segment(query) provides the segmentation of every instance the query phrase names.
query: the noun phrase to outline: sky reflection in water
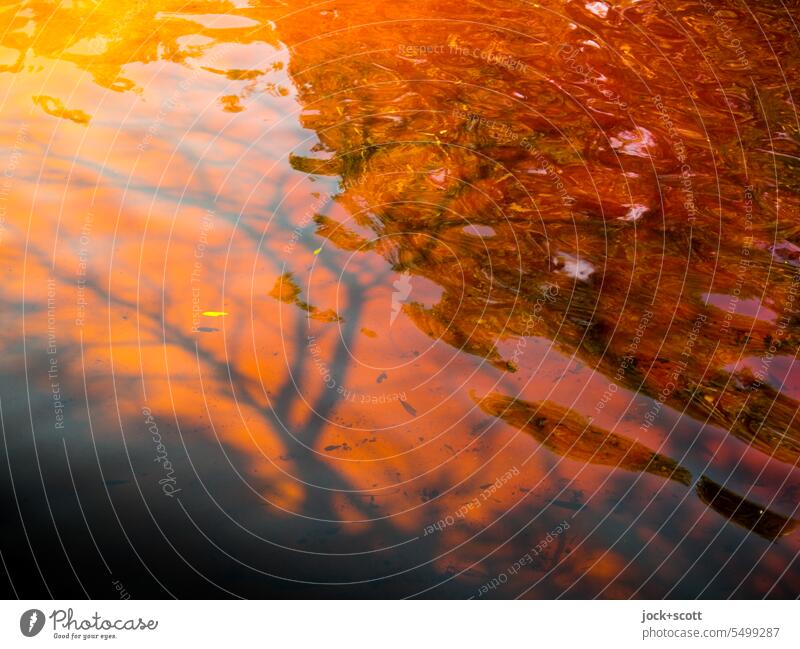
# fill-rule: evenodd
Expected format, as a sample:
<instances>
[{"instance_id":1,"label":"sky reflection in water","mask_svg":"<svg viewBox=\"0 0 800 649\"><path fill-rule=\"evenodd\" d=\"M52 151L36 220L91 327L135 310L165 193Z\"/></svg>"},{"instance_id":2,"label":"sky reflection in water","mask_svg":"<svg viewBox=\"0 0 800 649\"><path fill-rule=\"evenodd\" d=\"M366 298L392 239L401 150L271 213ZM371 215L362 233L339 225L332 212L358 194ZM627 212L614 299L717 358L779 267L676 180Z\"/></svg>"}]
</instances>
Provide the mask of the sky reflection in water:
<instances>
[{"instance_id":1,"label":"sky reflection in water","mask_svg":"<svg viewBox=\"0 0 800 649\"><path fill-rule=\"evenodd\" d=\"M778 3L606 2L170 2L12 3L0 15L3 134L0 189L3 320L2 420L9 468L3 472L4 520L12 521L0 547L11 574L8 594L113 597L116 579L135 597L260 596L655 597L796 596L800 442L798 368L800 285L800 127L792 99L798 90L796 7ZM497 590L484 587L533 550L533 557Z\"/></svg>"}]
</instances>

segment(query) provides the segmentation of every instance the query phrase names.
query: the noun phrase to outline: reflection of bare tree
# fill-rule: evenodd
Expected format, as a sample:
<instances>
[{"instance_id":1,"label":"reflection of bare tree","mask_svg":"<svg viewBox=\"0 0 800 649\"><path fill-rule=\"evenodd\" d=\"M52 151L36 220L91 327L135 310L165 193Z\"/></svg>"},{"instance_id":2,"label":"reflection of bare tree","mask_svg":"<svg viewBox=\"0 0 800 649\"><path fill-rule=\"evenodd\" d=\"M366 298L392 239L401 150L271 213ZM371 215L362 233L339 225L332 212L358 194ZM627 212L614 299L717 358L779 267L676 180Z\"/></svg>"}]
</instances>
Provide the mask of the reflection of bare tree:
<instances>
[{"instance_id":1,"label":"reflection of bare tree","mask_svg":"<svg viewBox=\"0 0 800 649\"><path fill-rule=\"evenodd\" d=\"M70 395L70 431L89 415L79 413L84 381L90 381L87 395L95 434L106 444L117 429L126 437L127 453L137 453L142 423L134 409L146 388L151 395L154 389L142 375L143 359L161 356L196 358L208 392L202 397L210 404L225 399L243 413L260 413L271 433L293 452L288 477L273 476L272 481L297 481L307 485L298 519L287 521L284 512L264 506L271 498L241 489L258 516L251 530L238 529L241 504L231 500L231 494L218 494L203 483L210 478L195 466L213 457L242 471L253 459L225 440L225 452L220 454L213 436L186 433L192 410L198 404L177 400L172 411L161 406L153 412L162 423L171 421L188 436L190 462L178 459L178 437L171 437L170 448L181 484L193 483L192 489L183 489L180 500L184 525L209 539L215 531L204 526L217 515L233 529L226 544L212 545L213 555L195 556L196 539L174 559L178 566L157 568L139 555L135 561L120 558L117 570L142 572L142 584L148 584L144 570L153 570L159 577L186 569L201 575L200 592L226 597L229 591L218 589L213 578L218 552L232 552L235 559L252 568L249 596L300 591L329 595L324 582L381 582L381 575L409 569L399 592L406 595L409 582L415 590L437 582L440 575L424 556L412 555L413 569L396 559L390 569L381 548L395 545L402 532L363 495L354 490L349 478L315 451L338 402L336 394L326 390L308 407L298 428L307 452L296 447L297 430L286 428L298 399L295 382L302 383L307 372L314 371L303 354L294 358L289 380L270 394L265 404L263 388L257 378L222 353L203 348L189 327L157 310L147 308L133 295L110 289L103 279L89 277L85 286L88 304L105 305L116 320L122 314L138 314L137 360L130 358L119 343L109 345L112 332L85 338L81 346L69 327L57 327L61 362L71 370L60 377L64 394ZM178 506L157 496L147 500L147 515L132 507L116 511L124 527L151 529L153 537L146 543L126 541L130 549L146 557L161 543L172 544L182 533L172 527ZM105 524L99 513L106 512L110 502L94 482L79 491L84 512L93 530ZM151 457L142 463L133 462L131 473L108 475L108 459L100 468L109 477L135 481L147 494L152 483ZM29 342L35 343L44 321L45 306L34 299L25 299ZM358 332L359 311L352 309L353 323L341 323L343 341L331 363L338 367L347 367L347 346ZM110 359L116 357L113 373L83 377L75 370L110 349ZM72 260L67 256L53 270L59 296L71 294ZM37 548L47 547L44 569L51 579L57 568L50 566L50 558L61 556L62 549L49 547L54 538L42 539L37 534L44 522L35 523L33 541ZM49 260L47 248L29 244L27 263L30 269L47 267ZM96 471L93 457L72 456L73 470L86 477ZM176 387L194 379L191 367L180 365L166 378ZM81 574L91 594L104 592L102 578L86 571ZM300 317L284 334L302 340L307 334L306 318ZM319 586L265 580L266 573L320 582ZM230 336L247 335L249 324L245 321L230 324ZM341 502L348 502L360 523L342 519ZM57 470L40 442L41 463L49 473ZM285 531L295 528L308 545L295 545ZM104 549L106 557L126 557L127 547ZM184 298L164 287L165 303L181 302ZM76 552L71 557L79 571L88 559ZM22 427L5 409L6 425L18 430ZM4 549L7 557L16 557L22 546ZM188 581L170 592L189 594ZM254 478L249 489L263 489L263 481ZM27 494L20 472L17 468L18 489ZM71 581L64 581L59 592L71 593ZM96 311L87 320L104 319L108 314ZM5 300L6 308L22 310L22 305ZM337 535L347 525L346 543ZM59 301L59 314L65 310L64 299ZM47 415L47 402L43 400L42 414ZM231 585L223 580L218 584L226 589ZM254 529L269 530L262 537ZM39 356L28 356L32 366ZM86 591L75 591L76 596L87 596ZM136 261L119 259L121 265ZM48 386L41 386L46 398Z\"/></svg>"},{"instance_id":2,"label":"reflection of bare tree","mask_svg":"<svg viewBox=\"0 0 800 649\"><path fill-rule=\"evenodd\" d=\"M316 451L337 403L336 395L325 390L308 408L300 424L304 449L296 442L297 431L286 427L299 400L293 380L301 383L311 368L303 353L293 360L288 379L267 395L260 377L217 346L207 346L186 327L189 293L181 291L181 276L190 277L191 253L184 258L181 247L191 251L197 240L190 219L183 219L169 234L151 229L143 241L147 226L140 213L123 205L125 216L119 223L118 241L143 244L111 251L98 231L90 252L94 260L109 257L120 275L138 280L136 289L91 272L82 288L86 301L95 307L86 320L96 326L79 347L79 332L70 326L59 327L59 344L70 371L61 377L64 394L82 395L81 362L94 363L102 355L114 368L90 379L87 400L92 402L93 427L104 441L118 428L130 435L134 451L139 443L140 419L136 410L146 388L151 399L203 377L204 401L231 404L246 418L256 413L263 427L291 451L284 476L276 471L248 485L256 499L246 516L259 512L255 526L267 534L233 528L240 536L228 549L242 550L255 540L259 550L248 555L257 571L263 558L266 571L323 582L370 580L420 564L404 583L434 584L439 574L426 559L411 555L390 563L381 548L396 544L403 533L364 495L354 491L352 482ZM276 43L274 30L259 9L259 28L203 29L189 17L168 17L169 4L141 3L123 13L124 29L115 22L121 8L86 17L88 6L36 3L33 17L13 17L11 26L33 24L32 34L7 31L4 45L19 49L21 61L28 53L71 62L93 74L97 83L113 90L132 90L133 84L122 79L125 64L163 60L181 62L219 44ZM25 223L8 223L20 251L25 247L28 283L7 284L4 289L23 292L29 339L42 331L44 307L30 277L49 270L62 297L74 291L74 259L66 246L80 237L80 224L73 214L60 225L59 244L65 253L50 260L51 245L44 234L25 246ZM134 192L185 209L215 204L233 222L237 200L215 195L205 167L196 168L192 194L186 197L178 179L139 176L127 187ZM229 523L239 515L237 503L206 488L194 464L183 464L180 474L187 482L193 472L198 488L182 491L180 501L186 506L186 528L200 516L199 534L214 534L202 526L210 509ZM91 178L97 162L35 140L25 153L39 161L68 162ZM300 514L287 522L286 512L264 508L268 492L285 482L303 489ZM263 92L286 95L285 89L255 84L260 75L276 68L271 65L266 71L212 68L203 73L248 83L244 94ZM171 407L164 403L153 410L156 417L185 430L199 404L193 399L172 399ZM91 125L91 116L59 97L41 96L35 101L48 115ZM325 322L338 316L304 303L287 273L274 296L296 304ZM262 217L248 214L235 219L237 234L256 252L262 233ZM336 367L347 368L347 349L358 330L358 308L348 311L354 320L341 323L342 343L330 363ZM237 471L253 462L251 454L224 437L225 449L219 457ZM189 434L195 463L214 456L217 439ZM174 541L162 520L162 530L141 522L138 510L120 512L127 525L147 527L160 542ZM225 327L232 340L249 340L254 323L243 317L229 319ZM153 246L170 252L170 274L162 286L159 268L148 259ZM237 15L230 3L195 3L192 12ZM63 173L46 166L39 180L39 192L51 185L62 188ZM169 374L145 377L144 366L156 359L173 360ZM97 526L97 514L107 503L82 493L89 521ZM122 319L136 323L135 337L119 339L110 326ZM131 466L134 480L147 492L150 458L142 465ZM305 339L307 332L304 316L285 330L287 338ZM346 544L335 534L353 511L360 522L348 525ZM204 261L222 275L224 256L209 253ZM177 166L197 163L190 152L178 151L172 159ZM283 166L269 177L277 188L288 184ZM68 321L69 299L60 299L59 313ZM227 135L226 145L244 148L248 143ZM216 570L206 557L196 558L200 569ZM72 458L76 466L92 465L93 457ZM182 36L200 36L201 45L187 45ZM291 530L311 541L306 547L297 544ZM72 46L89 38L82 53L71 53ZM115 214L104 211L98 222L111 223ZM19 186L32 189L34 180L20 177ZM274 585L257 582L253 596ZM352 290L342 296L351 304L359 304ZM382 567L376 569L369 559L378 556ZM72 415L78 418L79 402L73 402ZM342 503L349 503L348 517L342 516ZM159 513L164 500L152 504ZM43 213L46 200L35 207ZM178 561L191 568L189 558ZM179 2L173 10L186 10Z\"/></svg>"}]
</instances>

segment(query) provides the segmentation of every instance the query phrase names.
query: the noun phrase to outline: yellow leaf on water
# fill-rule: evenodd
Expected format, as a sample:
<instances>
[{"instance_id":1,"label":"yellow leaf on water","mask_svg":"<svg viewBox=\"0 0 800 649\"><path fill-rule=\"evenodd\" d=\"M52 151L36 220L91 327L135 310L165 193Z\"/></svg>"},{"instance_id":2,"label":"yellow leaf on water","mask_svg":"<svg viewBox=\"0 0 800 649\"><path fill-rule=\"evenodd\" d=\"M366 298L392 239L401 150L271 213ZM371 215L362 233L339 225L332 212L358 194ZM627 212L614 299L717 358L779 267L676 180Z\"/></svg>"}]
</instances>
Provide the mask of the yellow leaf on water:
<instances>
[{"instance_id":1,"label":"yellow leaf on water","mask_svg":"<svg viewBox=\"0 0 800 649\"><path fill-rule=\"evenodd\" d=\"M322 248L320 247L313 251L314 256L315 255L317 255L321 252Z\"/></svg>"}]
</instances>

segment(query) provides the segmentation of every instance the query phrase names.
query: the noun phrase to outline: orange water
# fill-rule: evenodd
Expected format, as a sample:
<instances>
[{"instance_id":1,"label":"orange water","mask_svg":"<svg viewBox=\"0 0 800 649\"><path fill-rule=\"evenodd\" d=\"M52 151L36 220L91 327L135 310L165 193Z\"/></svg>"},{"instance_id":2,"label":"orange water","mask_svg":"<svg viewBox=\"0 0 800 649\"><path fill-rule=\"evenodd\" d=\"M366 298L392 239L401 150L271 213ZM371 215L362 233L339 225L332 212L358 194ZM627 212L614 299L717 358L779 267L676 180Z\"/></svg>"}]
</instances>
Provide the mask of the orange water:
<instances>
[{"instance_id":1,"label":"orange water","mask_svg":"<svg viewBox=\"0 0 800 649\"><path fill-rule=\"evenodd\" d=\"M0 393L8 462L5 508L16 526L1 548L19 594L116 596L112 582L119 579L134 596L423 596L530 597L796 596L800 449L798 347L800 340L800 124L793 104L800 89L798 10L794 3L617 2L142 2L11 2L0 11L0 70L3 366Z\"/></svg>"}]
</instances>

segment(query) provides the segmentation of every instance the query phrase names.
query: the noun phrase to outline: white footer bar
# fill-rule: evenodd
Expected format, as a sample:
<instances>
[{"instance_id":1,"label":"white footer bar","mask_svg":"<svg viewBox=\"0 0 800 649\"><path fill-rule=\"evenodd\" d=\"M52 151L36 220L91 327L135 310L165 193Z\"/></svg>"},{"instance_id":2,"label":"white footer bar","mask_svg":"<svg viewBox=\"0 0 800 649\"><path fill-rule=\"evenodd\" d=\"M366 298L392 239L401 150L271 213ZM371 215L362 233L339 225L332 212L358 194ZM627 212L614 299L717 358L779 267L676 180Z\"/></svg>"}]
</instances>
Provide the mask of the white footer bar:
<instances>
[{"instance_id":1,"label":"white footer bar","mask_svg":"<svg viewBox=\"0 0 800 649\"><path fill-rule=\"evenodd\" d=\"M153 649L161 647L214 646L242 648L250 646L309 649L408 649L412 647L507 647L573 647L584 641L588 647L617 648L654 646L772 648L800 646L800 602L794 601L531 601L175 601L131 600L86 602L6 601L0 603L0 647L89 646L98 643L119 648L130 647Z\"/></svg>"}]
</instances>

